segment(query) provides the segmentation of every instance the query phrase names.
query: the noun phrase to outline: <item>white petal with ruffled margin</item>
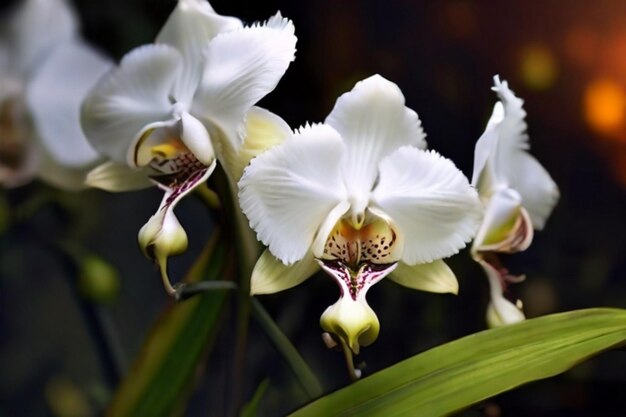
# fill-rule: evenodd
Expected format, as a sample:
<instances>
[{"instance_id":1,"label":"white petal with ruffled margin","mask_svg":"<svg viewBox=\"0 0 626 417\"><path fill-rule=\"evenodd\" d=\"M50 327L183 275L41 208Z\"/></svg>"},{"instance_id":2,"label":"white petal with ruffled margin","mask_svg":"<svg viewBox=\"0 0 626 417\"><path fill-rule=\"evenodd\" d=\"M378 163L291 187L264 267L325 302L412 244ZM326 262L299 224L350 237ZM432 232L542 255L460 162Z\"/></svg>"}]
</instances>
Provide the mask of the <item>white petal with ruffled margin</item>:
<instances>
[{"instance_id":1,"label":"white petal with ruffled margin","mask_svg":"<svg viewBox=\"0 0 626 417\"><path fill-rule=\"evenodd\" d=\"M494 172L494 162L498 147L498 132L497 127L502 121L504 117L504 107L499 101L494 107L493 111L486 128L484 132L476 143L474 153L474 160L472 180L472 185L478 188L481 194L488 194L496 184L496 172Z\"/></svg>"},{"instance_id":2,"label":"white petal with ruffled margin","mask_svg":"<svg viewBox=\"0 0 626 417\"><path fill-rule=\"evenodd\" d=\"M149 179L148 174L145 169L140 169L132 168L125 164L121 164L111 161L107 161L91 170L87 175L85 181L85 185L104 190L114 192L118 192L136 190L154 186L154 183Z\"/></svg>"},{"instance_id":3,"label":"white petal with ruffled margin","mask_svg":"<svg viewBox=\"0 0 626 417\"><path fill-rule=\"evenodd\" d=\"M382 161L380 165L380 179L373 193L373 202L391 218L405 239L402 260L409 265L431 262L457 253L474 235L479 225L482 209L476 192L469 184L465 176L456 168L452 162L433 151L425 151L406 146L397 150Z\"/></svg>"},{"instance_id":4,"label":"white petal with ruffled margin","mask_svg":"<svg viewBox=\"0 0 626 417\"><path fill-rule=\"evenodd\" d=\"M395 270L389 276L390 279L399 284L412 289L437 293L447 293L458 294L459 285L455 275L443 260L438 260L430 263L413 265L409 265L399 262Z\"/></svg>"},{"instance_id":5,"label":"white petal with ruffled margin","mask_svg":"<svg viewBox=\"0 0 626 417\"><path fill-rule=\"evenodd\" d=\"M96 82L112 65L110 61L81 41L74 41L59 45L39 69L35 76L27 86L26 99L37 128L38 135L54 160L63 165L76 168L92 163L97 159L98 155L88 142L80 127L80 108L83 98Z\"/></svg>"},{"instance_id":6,"label":"white petal with ruffled margin","mask_svg":"<svg viewBox=\"0 0 626 417\"><path fill-rule=\"evenodd\" d=\"M318 229L330 212L345 196L345 191L339 177L339 164L344 148L343 142L336 131L328 126L320 124L302 127L295 135L280 146L253 159L245 171L239 183L239 195L241 207L249 220L251 228L257 232L258 239L268 246L273 255L286 264L291 264L303 258L311 245Z\"/></svg>"},{"instance_id":7,"label":"white petal with ruffled margin","mask_svg":"<svg viewBox=\"0 0 626 417\"><path fill-rule=\"evenodd\" d=\"M12 61L11 65L27 78L33 74L56 46L73 38L77 32L78 25L75 13L65 0L26 0L23 4L9 20L9 27L12 43Z\"/></svg>"},{"instance_id":8,"label":"white petal with ruffled margin","mask_svg":"<svg viewBox=\"0 0 626 417\"><path fill-rule=\"evenodd\" d=\"M544 224L558 200L559 196L558 188L548 173L533 156L528 153L529 145L526 131L527 127L525 120L526 113L522 107L523 101L516 97L506 81L501 81L495 76L493 89L498 95L501 101L494 106L493 114L484 133L476 144L474 168L472 183L480 188L481 195L490 194L495 190L502 187L511 187L520 193L522 197L522 204L530 215L534 228L539 230L543 228ZM480 178L489 180L485 183L477 183Z\"/></svg>"},{"instance_id":9,"label":"white petal with ruffled margin","mask_svg":"<svg viewBox=\"0 0 626 417\"><path fill-rule=\"evenodd\" d=\"M351 91L340 96L325 122L335 128L340 134L347 146L347 150L342 166L343 175L349 193L358 199L366 199L374 184L378 173L378 165L382 159L401 146L410 145L420 148L426 148L425 136L419 119L416 113L405 106L404 96L397 85L377 74L357 83Z\"/></svg>"},{"instance_id":10,"label":"white petal with ruffled margin","mask_svg":"<svg viewBox=\"0 0 626 417\"><path fill-rule=\"evenodd\" d=\"M534 157L523 151L510 150L513 153L503 168L503 170L508 179L510 186L519 192L522 198L522 204L527 211L531 219L533 227L537 230L543 229L546 221L559 199L559 191L556 184L548 173Z\"/></svg>"},{"instance_id":11,"label":"white petal with ruffled margin","mask_svg":"<svg viewBox=\"0 0 626 417\"><path fill-rule=\"evenodd\" d=\"M258 259L251 275L251 295L260 294L269 294L279 292L296 286L303 282L319 270L319 266L311 252L307 252L303 259L289 266L287 266L273 256L270 251L266 249Z\"/></svg>"},{"instance_id":12,"label":"white petal with ruffled margin","mask_svg":"<svg viewBox=\"0 0 626 417\"><path fill-rule=\"evenodd\" d=\"M149 123L169 120L172 107L169 98L173 86L182 68L182 59L180 53L169 45L146 45L137 48L125 55L120 64L103 77L89 94L83 104L81 118L83 130L96 150L117 162L133 165L133 153L135 145L142 131Z\"/></svg>"},{"instance_id":13,"label":"white petal with ruffled margin","mask_svg":"<svg viewBox=\"0 0 626 417\"><path fill-rule=\"evenodd\" d=\"M156 39L156 43L163 43L173 46L181 53L184 63L180 76L176 81L173 91L173 94L177 101L185 103L189 106L200 80L204 67L204 56L203 52L210 40L220 33L238 29L243 26L240 20L234 17L222 16L216 13L207 0L179 0L175 9L171 14Z\"/></svg>"},{"instance_id":14,"label":"white petal with ruffled margin","mask_svg":"<svg viewBox=\"0 0 626 417\"><path fill-rule=\"evenodd\" d=\"M237 133L237 129L247 111L259 100L273 90L285 72L290 62L294 60L296 40L293 23L278 13L262 25L255 25L216 36L209 44L205 52L206 66L199 89L194 99L194 114L215 124L226 134L231 147L238 149L241 144L241 139Z\"/></svg>"}]
</instances>

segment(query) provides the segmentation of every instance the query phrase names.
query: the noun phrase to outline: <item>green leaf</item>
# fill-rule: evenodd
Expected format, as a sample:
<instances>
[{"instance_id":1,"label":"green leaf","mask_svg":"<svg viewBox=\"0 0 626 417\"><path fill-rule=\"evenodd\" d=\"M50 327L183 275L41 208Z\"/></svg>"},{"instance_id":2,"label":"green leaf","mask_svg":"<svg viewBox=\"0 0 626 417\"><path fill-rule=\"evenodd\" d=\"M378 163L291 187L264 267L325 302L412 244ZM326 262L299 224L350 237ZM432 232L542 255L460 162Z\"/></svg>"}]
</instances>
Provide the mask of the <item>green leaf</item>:
<instances>
[{"instance_id":1,"label":"green leaf","mask_svg":"<svg viewBox=\"0 0 626 417\"><path fill-rule=\"evenodd\" d=\"M151 330L135 363L118 390L107 412L108 417L156 417L178 415L184 411L184 407L192 392L197 370L211 347L216 332L219 316L229 292L216 290L204 293L186 301L171 305L162 315ZM184 281L190 283L206 280L223 279L233 275L233 252L220 237L217 229L202 253L187 275Z\"/></svg>"},{"instance_id":2,"label":"green leaf","mask_svg":"<svg viewBox=\"0 0 626 417\"><path fill-rule=\"evenodd\" d=\"M434 348L403 361L315 401L291 414L295 417L316 416L444 416L470 405L528 382L556 375L596 354L626 342L626 310L597 308L550 315L504 327L480 332Z\"/></svg>"},{"instance_id":3,"label":"green leaf","mask_svg":"<svg viewBox=\"0 0 626 417\"><path fill-rule=\"evenodd\" d=\"M240 413L239 417L253 417L257 416L258 412L258 408L263 397L269 386L269 379L265 379L259 385L256 390L252 398L242 409Z\"/></svg>"}]
</instances>

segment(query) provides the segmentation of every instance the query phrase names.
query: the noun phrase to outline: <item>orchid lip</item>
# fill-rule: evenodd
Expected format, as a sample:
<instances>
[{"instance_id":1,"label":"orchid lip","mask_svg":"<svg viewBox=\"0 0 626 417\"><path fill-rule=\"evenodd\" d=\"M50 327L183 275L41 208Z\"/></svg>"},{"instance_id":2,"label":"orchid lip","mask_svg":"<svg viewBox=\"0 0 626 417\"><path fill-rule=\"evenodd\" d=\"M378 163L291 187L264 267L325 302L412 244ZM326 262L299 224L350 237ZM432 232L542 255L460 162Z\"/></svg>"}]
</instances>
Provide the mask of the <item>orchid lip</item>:
<instances>
[{"instance_id":1,"label":"orchid lip","mask_svg":"<svg viewBox=\"0 0 626 417\"><path fill-rule=\"evenodd\" d=\"M364 298L367 291L370 287L381 280L395 269L398 263L382 264L363 263L356 269L351 268L338 260L318 260L319 263L323 270L336 280L340 287L343 296L348 295L355 301L358 299Z\"/></svg>"}]
</instances>

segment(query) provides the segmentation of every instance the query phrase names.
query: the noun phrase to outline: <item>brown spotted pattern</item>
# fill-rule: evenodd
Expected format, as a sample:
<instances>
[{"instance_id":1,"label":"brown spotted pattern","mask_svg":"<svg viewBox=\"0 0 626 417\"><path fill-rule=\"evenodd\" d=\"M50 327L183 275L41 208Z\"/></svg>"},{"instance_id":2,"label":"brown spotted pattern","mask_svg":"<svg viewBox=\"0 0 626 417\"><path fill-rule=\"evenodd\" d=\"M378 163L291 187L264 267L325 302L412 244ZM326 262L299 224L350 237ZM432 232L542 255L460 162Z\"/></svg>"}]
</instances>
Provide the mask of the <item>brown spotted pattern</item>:
<instances>
[{"instance_id":1,"label":"brown spotted pattern","mask_svg":"<svg viewBox=\"0 0 626 417\"><path fill-rule=\"evenodd\" d=\"M395 261L391 256L397 242L397 237L395 232L390 228L388 224L381 220L374 221L358 229L353 228L349 222L345 220L340 220L329 236L324 249L324 259L337 259L354 269L358 268L362 263L379 264L388 264Z\"/></svg>"}]
</instances>

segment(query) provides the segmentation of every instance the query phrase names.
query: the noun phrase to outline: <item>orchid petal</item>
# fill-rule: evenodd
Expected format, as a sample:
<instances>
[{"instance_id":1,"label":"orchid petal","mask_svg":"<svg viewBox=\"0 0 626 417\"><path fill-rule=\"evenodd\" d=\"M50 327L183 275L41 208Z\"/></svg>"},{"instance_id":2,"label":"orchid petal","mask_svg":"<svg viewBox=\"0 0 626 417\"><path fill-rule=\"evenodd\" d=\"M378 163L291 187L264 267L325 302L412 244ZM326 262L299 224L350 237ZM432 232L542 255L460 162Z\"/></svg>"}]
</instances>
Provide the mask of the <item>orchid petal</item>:
<instances>
[{"instance_id":1,"label":"orchid petal","mask_svg":"<svg viewBox=\"0 0 626 417\"><path fill-rule=\"evenodd\" d=\"M459 285L455 275L443 260L438 260L430 263L413 265L412 266L399 262L396 268L389 277L392 281L409 288L436 293L447 293L458 294Z\"/></svg>"},{"instance_id":2,"label":"orchid petal","mask_svg":"<svg viewBox=\"0 0 626 417\"><path fill-rule=\"evenodd\" d=\"M311 252L307 252L303 259L289 266L284 265L281 261L275 258L267 248L259 258L255 266L251 275L251 295L260 294L269 294L279 292L293 287L303 282L319 270L319 266L315 260Z\"/></svg>"},{"instance_id":3,"label":"orchid petal","mask_svg":"<svg viewBox=\"0 0 626 417\"><path fill-rule=\"evenodd\" d=\"M496 185L497 175L494 171L495 157L498 151L498 143L499 137L497 127L504 119L504 108L501 102L497 102L494 107L492 114L487 124L485 131L478 140L475 146L474 157L474 166L472 178L472 185L478 188L480 194L488 194Z\"/></svg>"},{"instance_id":4,"label":"orchid petal","mask_svg":"<svg viewBox=\"0 0 626 417\"><path fill-rule=\"evenodd\" d=\"M503 170L508 179L510 186L519 192L522 198L522 205L527 210L532 222L532 226L537 230L543 229L546 221L556 204L559 198L559 194L558 187L548 173L539 163L535 158L528 154L520 151L514 157L508 158L508 162Z\"/></svg>"},{"instance_id":5,"label":"orchid petal","mask_svg":"<svg viewBox=\"0 0 626 417\"><path fill-rule=\"evenodd\" d=\"M145 45L130 52L123 58L119 66L104 76L89 94L83 104L81 122L86 135L96 150L117 162L133 165L134 152L136 144L146 126L153 122L169 120L172 106L169 97L174 83L182 66L182 61L179 51L167 45Z\"/></svg>"},{"instance_id":6,"label":"orchid petal","mask_svg":"<svg viewBox=\"0 0 626 417\"><path fill-rule=\"evenodd\" d=\"M397 85L377 74L357 83L351 91L340 96L325 123L333 127L339 132L347 147L342 167L342 171L349 193L358 199L366 200L376 180L380 161L400 146L411 145L420 148L426 148L425 136L419 119L416 113L405 106L405 99Z\"/></svg>"},{"instance_id":7,"label":"orchid petal","mask_svg":"<svg viewBox=\"0 0 626 417\"><path fill-rule=\"evenodd\" d=\"M311 249L316 258L322 258L324 254L324 250L328 239L333 229L341 218L348 210L351 204L344 200L342 200L331 210L318 229L317 234L311 246Z\"/></svg>"},{"instance_id":8,"label":"orchid petal","mask_svg":"<svg viewBox=\"0 0 626 417\"><path fill-rule=\"evenodd\" d=\"M285 72L290 62L294 60L296 39L292 22L278 13L264 24L248 27L219 35L212 40L205 51L206 65L202 80L194 100L194 112L220 128L225 134L233 149L238 149L241 144L241 139L237 133L237 129L245 114L254 104L274 89L278 82Z\"/></svg>"},{"instance_id":9,"label":"orchid petal","mask_svg":"<svg viewBox=\"0 0 626 417\"><path fill-rule=\"evenodd\" d=\"M181 139L185 145L200 162L208 166L215 160L215 154L209 134L203 124L198 120L186 112L181 115L180 125L181 123L180 135Z\"/></svg>"},{"instance_id":10,"label":"orchid petal","mask_svg":"<svg viewBox=\"0 0 626 417\"><path fill-rule=\"evenodd\" d=\"M204 67L204 59L203 52L210 40L220 33L242 28L242 22L238 18L222 16L216 13L208 2L204 0L179 0L176 7L169 17L156 39L156 43L163 43L175 47L181 54L184 62L183 69L173 88L173 94L177 101L190 105L196 89L199 84Z\"/></svg>"},{"instance_id":11,"label":"orchid petal","mask_svg":"<svg viewBox=\"0 0 626 417\"><path fill-rule=\"evenodd\" d=\"M155 184L149 179L145 170L128 167L126 164L119 164L112 161L108 161L92 169L86 176L85 185L92 187L114 192L128 191L141 189L150 187Z\"/></svg>"},{"instance_id":12,"label":"orchid petal","mask_svg":"<svg viewBox=\"0 0 626 417\"><path fill-rule=\"evenodd\" d=\"M82 42L75 41L59 45L43 64L28 85L26 99L37 128L38 135L52 158L62 165L78 168L94 162L98 156L85 137L80 126L80 108L82 100L98 79L112 65L107 59Z\"/></svg>"},{"instance_id":13,"label":"orchid petal","mask_svg":"<svg viewBox=\"0 0 626 417\"><path fill-rule=\"evenodd\" d=\"M452 162L433 151L424 151L408 146L399 149L384 159L380 164L380 179L373 193L373 202L391 218L405 239L402 260L407 264L426 263L455 254L473 237L479 225L482 210L476 191L470 186L465 176L456 168Z\"/></svg>"},{"instance_id":14,"label":"orchid petal","mask_svg":"<svg viewBox=\"0 0 626 417\"><path fill-rule=\"evenodd\" d=\"M268 246L273 255L286 264L291 264L303 258L311 245L318 229L333 208L344 199L344 190L339 178L339 163L344 147L338 133L329 126L319 124L304 127L289 140L252 160L246 169L239 183L240 190L239 195L241 208L249 219L251 228L257 232L258 239Z\"/></svg>"},{"instance_id":15,"label":"orchid petal","mask_svg":"<svg viewBox=\"0 0 626 417\"><path fill-rule=\"evenodd\" d=\"M44 61L49 53L58 45L73 38L76 34L78 25L76 16L74 11L65 0L27 0L16 12L9 21L11 35L11 39L14 43L12 47L12 65L21 73L28 77L32 75Z\"/></svg>"},{"instance_id":16,"label":"orchid petal","mask_svg":"<svg viewBox=\"0 0 626 417\"><path fill-rule=\"evenodd\" d=\"M524 102L513 94L506 81L501 82L496 75L493 89L498 95L501 101L495 105L493 114L484 133L476 144L474 173L472 183L479 188L481 195L490 194L495 189L502 187L510 187L519 192L522 197L522 204L527 210L535 229L541 230L559 198L558 188L546 170L527 152L530 148L526 131L527 127L525 120L526 113L522 106Z\"/></svg>"}]
</instances>

